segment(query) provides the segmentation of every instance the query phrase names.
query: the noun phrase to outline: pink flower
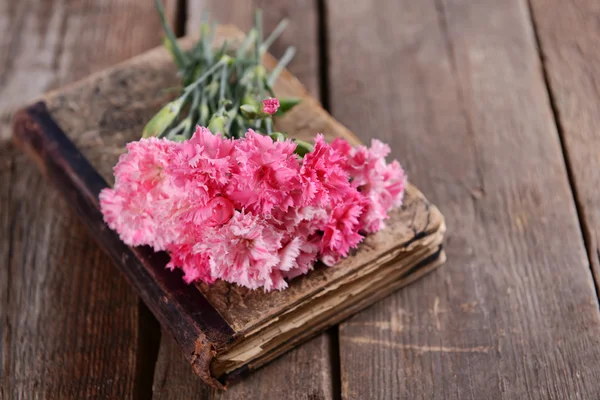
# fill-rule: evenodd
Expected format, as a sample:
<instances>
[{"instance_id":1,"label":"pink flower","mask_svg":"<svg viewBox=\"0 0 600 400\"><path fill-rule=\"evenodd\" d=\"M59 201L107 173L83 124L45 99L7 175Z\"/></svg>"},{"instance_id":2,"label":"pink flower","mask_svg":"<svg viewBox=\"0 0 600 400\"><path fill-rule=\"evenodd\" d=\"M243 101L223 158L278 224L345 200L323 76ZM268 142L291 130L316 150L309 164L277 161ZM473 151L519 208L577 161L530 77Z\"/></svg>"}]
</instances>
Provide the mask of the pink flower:
<instances>
[{"instance_id":1,"label":"pink flower","mask_svg":"<svg viewBox=\"0 0 600 400\"><path fill-rule=\"evenodd\" d=\"M194 134L191 139L180 144L176 159L173 168L175 178L179 181L196 181L207 182L214 186L216 190L227 183L231 168L234 163L232 157L232 153L234 146L234 140L225 139L220 136L212 134L208 129L198 126Z\"/></svg>"},{"instance_id":2,"label":"pink flower","mask_svg":"<svg viewBox=\"0 0 600 400\"><path fill-rule=\"evenodd\" d=\"M345 169L347 162L347 158L341 153L325 142L322 134L318 134L315 140L315 146L313 151L305 155L301 167L300 174L304 188L303 193L303 198L304 204L317 205L326 205L332 202L340 200L348 196L354 196L356 191L350 186L348 174Z\"/></svg>"},{"instance_id":3,"label":"pink flower","mask_svg":"<svg viewBox=\"0 0 600 400\"><path fill-rule=\"evenodd\" d=\"M127 151L120 156L117 164L114 168L115 184L115 188L122 186L126 186L128 190L136 192L151 193L155 196L160 196L162 191L168 190L168 176L167 170L173 162L177 144L166 139L148 138L128 143L126 147Z\"/></svg>"},{"instance_id":4,"label":"pink flower","mask_svg":"<svg viewBox=\"0 0 600 400\"><path fill-rule=\"evenodd\" d=\"M279 259L279 263L276 268L283 271L289 271L296 267L296 261L301 251L302 244L303 240L301 237L295 237L286 244L282 246L278 253Z\"/></svg>"},{"instance_id":5,"label":"pink flower","mask_svg":"<svg viewBox=\"0 0 600 400\"><path fill-rule=\"evenodd\" d=\"M199 280L209 284L214 282L216 278L211 275L209 260L209 252L194 253L193 246L188 244L184 244L182 245L173 245L168 248L171 260L166 267L172 270L177 267L182 269L184 273L184 280L189 283Z\"/></svg>"},{"instance_id":6,"label":"pink flower","mask_svg":"<svg viewBox=\"0 0 600 400\"><path fill-rule=\"evenodd\" d=\"M348 197L334 204L329 215L329 219L326 224L323 230L323 236L320 243L320 252L321 260L327 265L331 266L338 262L341 257L347 256L350 249L355 247L362 241L363 237L359 232L361 226L359 222L359 218L363 212L366 202L363 196L358 194L353 197Z\"/></svg>"},{"instance_id":7,"label":"pink flower","mask_svg":"<svg viewBox=\"0 0 600 400\"><path fill-rule=\"evenodd\" d=\"M215 197L208 203L208 207L211 213L208 219L210 225L215 226L222 225L228 222L231 218L234 212L234 209L232 204L227 198L223 197Z\"/></svg>"},{"instance_id":8,"label":"pink flower","mask_svg":"<svg viewBox=\"0 0 600 400\"><path fill-rule=\"evenodd\" d=\"M113 189L104 189L100 195L100 206L105 220L110 227L118 232L125 243L132 246L148 244L159 250L163 249L164 244L161 239L159 215L161 208L169 208L168 194L173 191L168 174L168 169L172 162L177 144L170 141L152 138L127 143L127 152L121 155L117 164L114 168L115 184Z\"/></svg>"},{"instance_id":9,"label":"pink flower","mask_svg":"<svg viewBox=\"0 0 600 400\"><path fill-rule=\"evenodd\" d=\"M269 114L271 115L276 113L280 106L280 104L277 98L268 98L262 101L262 109L263 113Z\"/></svg>"},{"instance_id":10,"label":"pink flower","mask_svg":"<svg viewBox=\"0 0 600 400\"><path fill-rule=\"evenodd\" d=\"M108 189L102 189L99 197L101 209L105 221L111 229L116 230L119 234L124 243L130 246L135 246L147 244L152 244L156 241L157 231L157 224L149 210L147 196L142 192L124 190Z\"/></svg>"},{"instance_id":11,"label":"pink flower","mask_svg":"<svg viewBox=\"0 0 600 400\"><path fill-rule=\"evenodd\" d=\"M276 227L283 232L283 246L280 252L280 264L279 269L285 271L284 276L287 278L292 278L306 273L312 269L317 257L320 246L321 236L318 232L324 230L329 217L325 209L318 207L308 206L290 209L285 215L279 217L275 216L277 223Z\"/></svg>"},{"instance_id":12,"label":"pink flower","mask_svg":"<svg viewBox=\"0 0 600 400\"><path fill-rule=\"evenodd\" d=\"M300 161L294 152L296 145L290 140L274 142L271 138L249 130L243 139L229 141L199 126L190 140L179 143L153 138L130 143L114 169L115 186L100 193L100 206L106 222L129 246L150 245L156 250L167 250L172 258L167 268L181 268L186 282L201 281L211 283L219 279L254 289L262 286L266 291L288 287L286 280L309 272L318 258L328 265L334 265L361 242L363 233L381 230L390 209L401 205L407 178L397 161L386 163L385 158L391 151L388 146L374 139L370 148L363 146L354 147L340 138L328 145L321 134L316 137L314 150ZM266 99L264 105L265 110L277 111L278 99Z\"/></svg>"},{"instance_id":13,"label":"pink flower","mask_svg":"<svg viewBox=\"0 0 600 400\"><path fill-rule=\"evenodd\" d=\"M280 263L279 250L281 246L281 234L259 217L250 213L235 211L228 223L216 229L206 236L205 240L196 244L194 248L195 252L199 253L207 251L211 251L210 266L212 275L233 283L253 289L261 287L268 291L274 289L281 289L287 286L280 273L274 269Z\"/></svg>"},{"instance_id":14,"label":"pink flower","mask_svg":"<svg viewBox=\"0 0 600 400\"><path fill-rule=\"evenodd\" d=\"M388 218L387 212L393 208L401 206L406 183L406 175L396 160L387 165L385 158L390 152L389 146L374 138L370 148L359 146L348 151L348 162L346 168L352 180L352 186L358 189L369 201L361 220L365 232L376 232L384 227L384 220Z\"/></svg>"},{"instance_id":15,"label":"pink flower","mask_svg":"<svg viewBox=\"0 0 600 400\"><path fill-rule=\"evenodd\" d=\"M290 139L283 142L273 141L270 137L261 135L249 129L244 139L237 141L234 153L237 163L233 169L229 185L226 189L227 196L236 204L236 208L246 210L263 215L269 214L275 206L284 210L294 204L293 193L300 183L298 177L299 163L294 153L295 145Z\"/></svg>"},{"instance_id":16,"label":"pink flower","mask_svg":"<svg viewBox=\"0 0 600 400\"><path fill-rule=\"evenodd\" d=\"M317 259L320 246L321 236L314 234L305 238L302 237L299 254L295 261L295 267L284 274L285 278L291 279L301 275L307 274L311 270L312 270Z\"/></svg>"},{"instance_id":17,"label":"pink flower","mask_svg":"<svg viewBox=\"0 0 600 400\"><path fill-rule=\"evenodd\" d=\"M195 231L197 236L209 225L216 225L226 222L233 212L233 207L227 199L214 200L220 197L224 186L228 182L234 162L232 155L234 142L212 134L208 129L198 126L193 136L190 140L180 143L170 170L172 185L175 189L170 194L171 210L166 210L170 214L163 214L163 221L172 227L170 241L174 243L180 242L187 236L189 231Z\"/></svg>"}]
</instances>

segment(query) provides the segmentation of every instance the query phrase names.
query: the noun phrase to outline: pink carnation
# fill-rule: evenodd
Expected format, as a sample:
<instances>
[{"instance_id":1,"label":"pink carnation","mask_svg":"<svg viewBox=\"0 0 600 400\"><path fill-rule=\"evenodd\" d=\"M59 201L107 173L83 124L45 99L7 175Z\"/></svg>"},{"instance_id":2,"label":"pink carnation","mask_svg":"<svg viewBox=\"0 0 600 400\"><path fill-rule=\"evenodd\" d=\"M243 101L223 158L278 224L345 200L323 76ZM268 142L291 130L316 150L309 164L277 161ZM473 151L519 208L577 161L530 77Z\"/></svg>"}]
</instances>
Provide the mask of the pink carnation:
<instances>
[{"instance_id":1,"label":"pink carnation","mask_svg":"<svg viewBox=\"0 0 600 400\"><path fill-rule=\"evenodd\" d=\"M157 224L149 210L147 196L139 192L125 190L105 189L100 192L100 204L104 219L110 228L120 233L120 236L124 243L130 246L135 246L153 243L156 239L157 233Z\"/></svg>"},{"instance_id":2,"label":"pink carnation","mask_svg":"<svg viewBox=\"0 0 600 400\"><path fill-rule=\"evenodd\" d=\"M285 210L294 203L292 193L300 183L298 178L299 162L294 153L296 145L290 140L274 142L270 137L261 135L249 129L244 139L238 140L234 153L237 163L233 169L231 179L226 191L228 197L237 203L237 208L246 210L263 215L269 214L275 206Z\"/></svg>"},{"instance_id":3,"label":"pink carnation","mask_svg":"<svg viewBox=\"0 0 600 400\"><path fill-rule=\"evenodd\" d=\"M304 274L311 270L317 258L321 240L321 236L318 232L323 231L329 217L327 212L324 208L309 206L292 208L282 216L279 217L275 216L276 225L283 233L283 248L287 249L285 255L279 255L282 259L280 269L285 271L284 275L288 278L292 278L299 275ZM284 257L291 253L295 255L294 259ZM289 243L289 248L285 248Z\"/></svg>"},{"instance_id":4,"label":"pink carnation","mask_svg":"<svg viewBox=\"0 0 600 400\"><path fill-rule=\"evenodd\" d=\"M206 236L205 240L196 244L194 250L199 253L210 251L211 255L210 262L211 274L227 281L254 289L262 286L267 290L284 288L288 285L274 268L280 263L279 251L281 244L281 234L259 217L250 213L244 213L236 211L228 223L216 229Z\"/></svg>"},{"instance_id":5,"label":"pink carnation","mask_svg":"<svg viewBox=\"0 0 600 400\"><path fill-rule=\"evenodd\" d=\"M127 152L120 156L119 161L114 168L115 182L114 188L103 190L100 195L101 210L108 226L119 232L123 241L127 244L133 246L149 244L160 250L163 246L160 229L159 210L168 197L168 193L172 191L168 174L168 169L172 162L176 146L174 142L152 138L129 143L127 147Z\"/></svg>"},{"instance_id":6,"label":"pink carnation","mask_svg":"<svg viewBox=\"0 0 600 400\"><path fill-rule=\"evenodd\" d=\"M267 114L271 115L276 113L280 106L279 100L276 98L268 98L262 101L262 111Z\"/></svg>"},{"instance_id":7,"label":"pink carnation","mask_svg":"<svg viewBox=\"0 0 600 400\"><path fill-rule=\"evenodd\" d=\"M208 129L198 126L194 134L191 139L179 144L175 165L173 166L174 176L183 185L188 181L195 181L208 182L210 187L220 190L228 181L231 169L235 163L232 156L234 145L234 141L229 139L225 139L218 135L213 135Z\"/></svg>"},{"instance_id":8,"label":"pink carnation","mask_svg":"<svg viewBox=\"0 0 600 400\"><path fill-rule=\"evenodd\" d=\"M362 240L363 236L359 233L361 226L359 222L359 218L363 212L367 202L359 193L351 197L346 197L343 201L339 201L332 206L329 218L323 230L324 232L320 244L320 252L321 260L327 265L331 266L338 262L341 257L347 256L351 248L355 248Z\"/></svg>"},{"instance_id":9,"label":"pink carnation","mask_svg":"<svg viewBox=\"0 0 600 400\"><path fill-rule=\"evenodd\" d=\"M317 205L323 206L342 199L349 195L352 196L356 193L349 183L349 176L345 169L347 162L346 156L325 142L323 135L319 134L315 140L314 150L304 156L300 173L303 186L303 198L304 204Z\"/></svg>"},{"instance_id":10,"label":"pink carnation","mask_svg":"<svg viewBox=\"0 0 600 400\"><path fill-rule=\"evenodd\" d=\"M168 248L168 252L170 253L171 260L166 267L172 270L178 267L182 269L184 273L184 279L188 284L199 280L209 284L215 282L215 277L211 275L209 260L210 260L210 252L207 251L199 253L193 252L193 245L187 244L181 245L173 245Z\"/></svg>"},{"instance_id":11,"label":"pink carnation","mask_svg":"<svg viewBox=\"0 0 600 400\"><path fill-rule=\"evenodd\" d=\"M374 138L370 148L359 146L344 150L348 157L348 162L346 169L352 179L352 186L356 188L369 200L361 220L365 232L376 232L384 227L384 220L388 218L387 212L393 208L401 206L406 183L406 177L397 160L387 165L385 158L390 152L389 146ZM336 147L341 148L339 142Z\"/></svg>"},{"instance_id":12,"label":"pink carnation","mask_svg":"<svg viewBox=\"0 0 600 400\"><path fill-rule=\"evenodd\" d=\"M217 226L222 225L228 222L231 218L233 216L234 210L232 203L228 199L224 197L215 197L208 203L207 207L210 212L210 216L208 218L208 224L212 226Z\"/></svg>"},{"instance_id":13,"label":"pink carnation","mask_svg":"<svg viewBox=\"0 0 600 400\"><path fill-rule=\"evenodd\" d=\"M262 287L266 290L287 288L286 280L309 272L318 258L328 265L334 265L362 241L362 233L380 230L390 209L401 205L407 178L397 161L388 164L384 161L390 150L387 145L373 139L370 149L364 146L354 147L339 138L331 144L326 143L322 135L317 136L314 149L300 161L294 152L296 147L293 141L277 141L249 130L244 139L232 140L213 135L208 129L198 127L192 139L179 143L153 138L130 143L114 169L115 186L100 193L100 204L106 223L119 233L125 243L132 246L149 245L156 250L167 250L172 258L167 268L181 268L186 282L202 281L210 283L220 279L253 289ZM274 106L275 99L268 99L267 106Z\"/></svg>"},{"instance_id":14,"label":"pink carnation","mask_svg":"<svg viewBox=\"0 0 600 400\"><path fill-rule=\"evenodd\" d=\"M167 182L167 175L165 170L169 168L173 161L177 144L166 139L148 138L126 144L127 152L121 155L117 164L114 168L115 186L125 185L130 189L137 191L148 192L165 189L161 186Z\"/></svg>"}]
</instances>

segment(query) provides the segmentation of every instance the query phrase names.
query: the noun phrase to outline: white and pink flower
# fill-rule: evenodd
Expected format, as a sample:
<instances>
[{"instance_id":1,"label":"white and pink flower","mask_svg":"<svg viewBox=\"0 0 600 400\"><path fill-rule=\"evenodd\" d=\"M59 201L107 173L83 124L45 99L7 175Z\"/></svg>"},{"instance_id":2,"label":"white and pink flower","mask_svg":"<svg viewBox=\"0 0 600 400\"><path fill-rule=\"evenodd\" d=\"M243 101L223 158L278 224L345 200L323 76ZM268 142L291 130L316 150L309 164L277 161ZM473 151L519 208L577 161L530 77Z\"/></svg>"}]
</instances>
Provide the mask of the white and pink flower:
<instances>
[{"instance_id":1,"label":"white and pink flower","mask_svg":"<svg viewBox=\"0 0 600 400\"><path fill-rule=\"evenodd\" d=\"M114 169L115 186L100 193L100 204L106 223L119 234L125 243L132 246L149 245L157 251L166 249L172 258L167 268L183 270L185 282L203 281L209 284L220 279L253 289L280 290L287 287L287 280L306 273L311 270L318 259L331 267L361 242L365 234L381 230L390 210L401 205L407 177L397 161L385 163L390 147L375 139L370 146L352 146L341 138L328 145L321 134L316 137L314 149L301 159L294 153L296 145L292 140L277 141L250 130L243 139L233 140L214 135L206 128L198 127L191 139L178 143L162 139L150 138L130 143ZM268 99L263 102L263 111L270 114L276 112L279 105Z\"/></svg>"}]
</instances>

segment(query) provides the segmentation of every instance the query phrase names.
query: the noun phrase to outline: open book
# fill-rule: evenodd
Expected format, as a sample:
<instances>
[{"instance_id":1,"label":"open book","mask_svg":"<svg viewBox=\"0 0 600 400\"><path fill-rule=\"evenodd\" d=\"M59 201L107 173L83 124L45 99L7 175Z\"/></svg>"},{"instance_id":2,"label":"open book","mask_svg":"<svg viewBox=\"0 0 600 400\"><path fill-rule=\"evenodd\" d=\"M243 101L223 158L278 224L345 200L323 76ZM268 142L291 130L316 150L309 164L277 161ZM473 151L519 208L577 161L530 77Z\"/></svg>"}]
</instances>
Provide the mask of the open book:
<instances>
[{"instance_id":1,"label":"open book","mask_svg":"<svg viewBox=\"0 0 600 400\"><path fill-rule=\"evenodd\" d=\"M98 242L110 256L166 330L175 338L197 374L210 384L217 387L239 378L320 332L434 269L444 261L442 241L445 228L443 216L414 186L408 184L403 206L391 213L385 229L366 237L357 250L332 268L320 265L306 275L290 280L288 289L278 292L253 291L221 281L208 285L188 285L182 280L181 272L164 269L169 256L144 247L130 248L120 241L117 234L106 226L99 209L98 193L112 181L112 168L128 142L139 138L145 123L173 96L167 89L179 83L170 56L165 49L157 48L108 70L93 75L84 80L46 95L37 102L17 113L14 122L14 140L27 151L75 209ZM277 129L309 142L316 133L323 133L328 141L340 136L356 145L359 140L320 107L292 75L284 71L275 85L275 95L302 97L302 102L277 122ZM224 26L219 29L216 41L234 42L242 35L236 28ZM273 59L268 57L265 61L266 67L273 66Z\"/></svg>"}]
</instances>

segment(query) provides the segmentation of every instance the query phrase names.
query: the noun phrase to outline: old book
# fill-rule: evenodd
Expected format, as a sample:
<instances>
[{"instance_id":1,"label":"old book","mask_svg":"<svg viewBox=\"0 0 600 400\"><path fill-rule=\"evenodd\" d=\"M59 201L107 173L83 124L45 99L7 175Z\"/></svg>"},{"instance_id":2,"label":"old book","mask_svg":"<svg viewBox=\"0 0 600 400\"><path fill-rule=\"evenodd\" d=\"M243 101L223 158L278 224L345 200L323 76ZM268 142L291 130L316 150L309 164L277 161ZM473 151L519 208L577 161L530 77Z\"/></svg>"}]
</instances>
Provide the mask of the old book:
<instances>
[{"instance_id":1,"label":"old book","mask_svg":"<svg viewBox=\"0 0 600 400\"><path fill-rule=\"evenodd\" d=\"M103 249L108 253L162 325L176 340L197 374L209 384L218 387L241 377L318 333L427 273L445 261L442 244L445 227L442 215L413 185L408 186L403 207L393 211L385 229L367 237L357 250L334 268L318 266L307 275L291 280L288 289L280 292L253 291L220 281L210 286L204 284L188 285L183 282L181 272L164 269L169 256L144 247L131 248L123 244L115 233L104 224L99 208L98 193L112 181L112 168L127 142L138 139L144 125L172 95L164 89L178 85L178 80L169 54L160 47L117 66L47 95L14 116L14 140L27 151L75 209ZM302 103L277 122L278 129L308 141L319 131L329 140L340 136L355 144L358 139L323 110L292 75L285 71L275 85L276 96L301 96ZM221 27L216 40L233 42L240 37L240 31L231 27ZM267 57L265 63L271 67L274 61Z\"/></svg>"}]
</instances>

